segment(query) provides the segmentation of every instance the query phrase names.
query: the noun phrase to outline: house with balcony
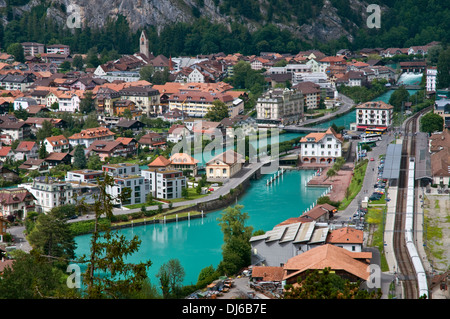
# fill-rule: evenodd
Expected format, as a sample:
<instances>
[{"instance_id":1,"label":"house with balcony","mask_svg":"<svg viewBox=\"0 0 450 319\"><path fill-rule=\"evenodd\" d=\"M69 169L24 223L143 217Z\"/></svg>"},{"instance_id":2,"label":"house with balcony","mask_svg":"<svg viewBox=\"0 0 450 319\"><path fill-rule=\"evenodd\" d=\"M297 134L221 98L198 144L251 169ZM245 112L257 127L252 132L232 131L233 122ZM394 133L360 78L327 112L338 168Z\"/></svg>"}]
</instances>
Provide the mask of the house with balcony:
<instances>
[{"instance_id":1,"label":"house with balcony","mask_svg":"<svg viewBox=\"0 0 450 319\"><path fill-rule=\"evenodd\" d=\"M385 131L389 127L392 125L394 107L382 101L372 101L363 103L356 106L356 123L358 131L364 131L368 129L376 129L381 131Z\"/></svg>"},{"instance_id":2,"label":"house with balcony","mask_svg":"<svg viewBox=\"0 0 450 319\"><path fill-rule=\"evenodd\" d=\"M22 220L27 217L27 213L35 209L35 202L36 198L25 188L11 188L7 189L0 189L0 216L6 217L10 215L14 216L18 219Z\"/></svg>"},{"instance_id":3,"label":"house with balcony","mask_svg":"<svg viewBox=\"0 0 450 319\"><path fill-rule=\"evenodd\" d=\"M149 168L141 171L141 175L147 180L149 181L150 187L150 192L154 198L167 199L173 199L182 197L182 189L186 187L187 184L185 175L183 177L183 172L179 170L168 168Z\"/></svg>"},{"instance_id":4,"label":"house with balcony","mask_svg":"<svg viewBox=\"0 0 450 319\"><path fill-rule=\"evenodd\" d=\"M63 135L60 135L56 136L51 136L44 139L44 145L46 149L47 153L54 153L52 152L59 153L68 153L70 150L70 144L68 139Z\"/></svg>"},{"instance_id":5,"label":"house with balcony","mask_svg":"<svg viewBox=\"0 0 450 319\"><path fill-rule=\"evenodd\" d=\"M115 205L119 205L121 206L139 204L146 202L146 197L149 192L150 188L149 180L140 175L135 174L133 175L122 175L114 177L114 185L106 185L106 192L112 196L112 200ZM119 196L124 193L124 189L130 189L130 196L122 201Z\"/></svg>"},{"instance_id":6,"label":"house with balcony","mask_svg":"<svg viewBox=\"0 0 450 319\"><path fill-rule=\"evenodd\" d=\"M343 137L335 132L333 128L330 127L326 132L316 133L311 133L301 138L300 142L301 146L301 150L300 157L301 162L306 164L309 163L332 164L338 158L342 156L342 151Z\"/></svg>"},{"instance_id":7,"label":"house with balcony","mask_svg":"<svg viewBox=\"0 0 450 319\"><path fill-rule=\"evenodd\" d=\"M42 212L46 213L54 208L59 206L69 204L73 204L73 192L72 185L68 182L59 180L55 178L47 176L39 176L34 179L32 183L26 184L21 185L29 191L36 199L36 212Z\"/></svg>"},{"instance_id":8,"label":"house with balcony","mask_svg":"<svg viewBox=\"0 0 450 319\"><path fill-rule=\"evenodd\" d=\"M95 141L99 140L100 141L113 141L115 133L111 132L108 128L102 127L98 127L94 128L83 129L80 133L77 133L69 137L69 142L72 147L75 147L80 144L84 145L87 149Z\"/></svg>"}]
</instances>

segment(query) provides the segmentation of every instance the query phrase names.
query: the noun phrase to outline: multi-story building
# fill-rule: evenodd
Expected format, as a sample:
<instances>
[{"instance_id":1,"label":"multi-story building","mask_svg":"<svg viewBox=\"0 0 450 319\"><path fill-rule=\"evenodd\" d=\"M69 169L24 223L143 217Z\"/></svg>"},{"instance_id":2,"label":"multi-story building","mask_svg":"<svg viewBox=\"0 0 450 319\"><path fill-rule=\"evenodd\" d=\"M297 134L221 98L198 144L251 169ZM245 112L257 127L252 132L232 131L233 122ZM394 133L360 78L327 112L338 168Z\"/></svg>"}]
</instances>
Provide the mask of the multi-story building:
<instances>
[{"instance_id":1,"label":"multi-story building","mask_svg":"<svg viewBox=\"0 0 450 319\"><path fill-rule=\"evenodd\" d=\"M450 99L446 99L444 98L435 101L434 110L434 112L442 117L444 121L444 128L448 129L449 127L450 129Z\"/></svg>"},{"instance_id":2,"label":"multi-story building","mask_svg":"<svg viewBox=\"0 0 450 319\"><path fill-rule=\"evenodd\" d=\"M243 110L244 104L241 99L235 99L231 94L218 92L217 93L206 91L186 90L172 95L168 100L169 104L169 110L172 111L175 109L181 110L191 117L204 117L212 106L214 101L221 101L227 105L229 116L234 116Z\"/></svg>"},{"instance_id":3,"label":"multi-story building","mask_svg":"<svg viewBox=\"0 0 450 319\"><path fill-rule=\"evenodd\" d=\"M372 101L363 103L356 106L356 120L357 130L377 129L381 131L385 131L388 127L392 125L394 107L382 101Z\"/></svg>"},{"instance_id":4,"label":"multi-story building","mask_svg":"<svg viewBox=\"0 0 450 319\"><path fill-rule=\"evenodd\" d=\"M321 95L321 91L320 86L312 82L300 82L293 87L302 93L304 98L304 104L308 110L315 109L317 109L319 106Z\"/></svg>"},{"instance_id":5,"label":"multi-story building","mask_svg":"<svg viewBox=\"0 0 450 319\"><path fill-rule=\"evenodd\" d=\"M28 184L22 184L21 186L28 189L28 190L36 199L36 207L38 212L48 212L52 209L59 206L69 204L73 204L73 192L72 185L68 182L59 180L55 178L46 176L41 176L35 178L32 183Z\"/></svg>"},{"instance_id":6,"label":"multi-story building","mask_svg":"<svg viewBox=\"0 0 450 319\"><path fill-rule=\"evenodd\" d=\"M44 53L44 44L32 42L24 42L20 44L22 45L24 52L24 56L36 56L36 55Z\"/></svg>"},{"instance_id":7,"label":"multi-story building","mask_svg":"<svg viewBox=\"0 0 450 319\"><path fill-rule=\"evenodd\" d=\"M182 190L186 185L186 178L181 171L169 168L150 168L141 171L141 175L147 180L149 181L150 188L149 190L152 194L154 198L167 199L181 198L182 194Z\"/></svg>"},{"instance_id":8,"label":"multi-story building","mask_svg":"<svg viewBox=\"0 0 450 319\"><path fill-rule=\"evenodd\" d=\"M138 204L146 202L146 197L150 189L150 185L149 181L140 175L135 174L133 175L123 175L114 177L114 185L106 185L106 192L111 196L114 203L121 206L128 205ZM130 196L126 199L122 201L119 196L124 192L124 189L130 189Z\"/></svg>"},{"instance_id":9,"label":"multi-story building","mask_svg":"<svg viewBox=\"0 0 450 319\"><path fill-rule=\"evenodd\" d=\"M85 146L85 148L89 148L89 147L94 141L99 140L106 141L110 141L114 140L115 133L112 132L108 129L104 127L99 127L95 128L91 128L83 130L79 133L77 133L69 137L69 143L74 147L80 144Z\"/></svg>"},{"instance_id":10,"label":"multi-story building","mask_svg":"<svg viewBox=\"0 0 450 319\"><path fill-rule=\"evenodd\" d=\"M47 53L50 54L56 54L69 55L70 53L70 47L67 45L59 44L56 44L52 45L47 45Z\"/></svg>"},{"instance_id":11,"label":"multi-story building","mask_svg":"<svg viewBox=\"0 0 450 319\"><path fill-rule=\"evenodd\" d=\"M102 167L102 171L109 175L114 177L118 176L129 175L140 175L141 170L138 164L126 163L120 163L118 164L111 164L103 165Z\"/></svg>"},{"instance_id":12,"label":"multi-story building","mask_svg":"<svg viewBox=\"0 0 450 319\"><path fill-rule=\"evenodd\" d=\"M20 75L19 73L18 75L14 74L5 74L0 76L0 86L4 88L2 89L9 90L18 90L22 92L27 91L30 86L35 82L35 76L32 74Z\"/></svg>"},{"instance_id":13,"label":"multi-story building","mask_svg":"<svg viewBox=\"0 0 450 319\"><path fill-rule=\"evenodd\" d=\"M0 190L0 216L5 217L9 215L15 216L16 218L23 219L27 218L27 212L35 210L35 198L27 189L23 188L11 188L9 189L4 189Z\"/></svg>"},{"instance_id":14,"label":"multi-story building","mask_svg":"<svg viewBox=\"0 0 450 319\"><path fill-rule=\"evenodd\" d=\"M342 156L342 147L343 139L341 135L336 133L331 126L326 132L322 133L311 133L307 135L300 140L301 150L300 159L302 163L319 163L326 164L332 163L338 158Z\"/></svg>"},{"instance_id":15,"label":"multi-story building","mask_svg":"<svg viewBox=\"0 0 450 319\"><path fill-rule=\"evenodd\" d=\"M435 67L429 67L427 68L426 79L426 91L429 92L436 92L436 86L437 72L437 68Z\"/></svg>"},{"instance_id":16,"label":"multi-story building","mask_svg":"<svg viewBox=\"0 0 450 319\"><path fill-rule=\"evenodd\" d=\"M68 171L66 174L65 180L68 181L82 182L91 183L96 183L97 179L102 180L103 180L103 176L104 172L100 170L95 170L86 169L82 170Z\"/></svg>"},{"instance_id":17,"label":"multi-story building","mask_svg":"<svg viewBox=\"0 0 450 319\"><path fill-rule=\"evenodd\" d=\"M303 116L304 99L302 93L294 89L273 89L275 90L270 90L262 95L257 101L256 109L257 111L257 119L259 123L288 124L293 124L298 123Z\"/></svg>"},{"instance_id":18,"label":"multi-story building","mask_svg":"<svg viewBox=\"0 0 450 319\"><path fill-rule=\"evenodd\" d=\"M159 106L160 108L160 96L159 91L155 89L150 86L132 86L121 89L119 93L122 99L129 100L135 104L136 108L147 115L160 113Z\"/></svg>"},{"instance_id":19,"label":"multi-story building","mask_svg":"<svg viewBox=\"0 0 450 319\"><path fill-rule=\"evenodd\" d=\"M70 147L69 140L63 135L59 135L57 136L51 136L44 139L44 143L47 153L54 153L52 152L61 153L65 153L70 151Z\"/></svg>"}]
</instances>

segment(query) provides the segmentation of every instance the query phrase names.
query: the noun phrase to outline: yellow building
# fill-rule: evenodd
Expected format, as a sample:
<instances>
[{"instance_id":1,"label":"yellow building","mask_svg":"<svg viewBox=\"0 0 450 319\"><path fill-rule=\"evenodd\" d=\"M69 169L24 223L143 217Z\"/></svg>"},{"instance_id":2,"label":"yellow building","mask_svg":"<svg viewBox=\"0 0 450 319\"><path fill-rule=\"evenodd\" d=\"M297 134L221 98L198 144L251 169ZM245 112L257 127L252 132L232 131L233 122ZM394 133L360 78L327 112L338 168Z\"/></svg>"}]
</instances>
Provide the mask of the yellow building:
<instances>
[{"instance_id":1,"label":"yellow building","mask_svg":"<svg viewBox=\"0 0 450 319\"><path fill-rule=\"evenodd\" d=\"M245 160L243 156L237 153L232 150L228 150L223 153L218 155L209 161L206 165L206 170L207 180L212 181L227 179L231 178L233 176L241 170Z\"/></svg>"}]
</instances>

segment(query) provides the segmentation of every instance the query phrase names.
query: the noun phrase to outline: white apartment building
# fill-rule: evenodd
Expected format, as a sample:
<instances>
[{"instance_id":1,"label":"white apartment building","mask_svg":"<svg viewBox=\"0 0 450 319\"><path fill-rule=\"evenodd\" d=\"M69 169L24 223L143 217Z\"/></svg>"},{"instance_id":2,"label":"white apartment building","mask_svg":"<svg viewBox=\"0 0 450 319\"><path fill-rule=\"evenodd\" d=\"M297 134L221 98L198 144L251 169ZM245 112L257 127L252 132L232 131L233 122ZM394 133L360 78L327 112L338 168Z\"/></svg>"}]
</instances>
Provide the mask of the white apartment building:
<instances>
[{"instance_id":1,"label":"white apartment building","mask_svg":"<svg viewBox=\"0 0 450 319\"><path fill-rule=\"evenodd\" d=\"M257 121L260 123L285 124L293 124L298 123L303 116L303 111L304 101L303 94L299 91L293 89L289 89L278 89L270 90L262 95L257 101L256 109L257 111Z\"/></svg>"},{"instance_id":2,"label":"white apartment building","mask_svg":"<svg viewBox=\"0 0 450 319\"><path fill-rule=\"evenodd\" d=\"M324 164L328 163L332 163L338 158L342 156L342 148L343 138L338 134L330 127L326 132L322 133L311 133L307 135L300 140L301 146L301 153L300 158L303 163L320 163Z\"/></svg>"},{"instance_id":3,"label":"white apartment building","mask_svg":"<svg viewBox=\"0 0 450 319\"><path fill-rule=\"evenodd\" d=\"M172 169L160 168L155 168L153 169L146 169L141 171L141 175L149 182L150 186L150 191L154 198L167 199L181 198L182 194L182 190L186 185L186 178L181 171Z\"/></svg>"},{"instance_id":4,"label":"white apartment building","mask_svg":"<svg viewBox=\"0 0 450 319\"><path fill-rule=\"evenodd\" d=\"M427 68L426 81L426 91L429 92L434 92L436 91L437 69L436 67L429 67Z\"/></svg>"},{"instance_id":5,"label":"white apartment building","mask_svg":"<svg viewBox=\"0 0 450 319\"><path fill-rule=\"evenodd\" d=\"M138 175L124 175L120 176L114 176L114 185L106 185L106 192L111 196L114 203L121 206L128 205L138 204L146 202L146 197L150 190L150 185L149 181L142 176ZM130 197L124 201L120 200L119 196L123 193L124 189L131 189Z\"/></svg>"},{"instance_id":6,"label":"white apartment building","mask_svg":"<svg viewBox=\"0 0 450 319\"><path fill-rule=\"evenodd\" d=\"M54 54L69 55L70 53L70 47L67 45L59 44L56 44L52 45L47 45L47 53L50 54Z\"/></svg>"},{"instance_id":7,"label":"white apartment building","mask_svg":"<svg viewBox=\"0 0 450 319\"><path fill-rule=\"evenodd\" d=\"M52 209L59 206L69 204L73 204L73 191L72 186L69 182L61 181L55 178L46 176L42 176L34 178L33 183L18 185L27 189L36 199L36 211L41 212L47 213Z\"/></svg>"},{"instance_id":8,"label":"white apartment building","mask_svg":"<svg viewBox=\"0 0 450 319\"><path fill-rule=\"evenodd\" d=\"M392 125L394 107L382 101L370 101L356 106L356 120L357 130L376 129L383 131Z\"/></svg>"},{"instance_id":9,"label":"white apartment building","mask_svg":"<svg viewBox=\"0 0 450 319\"><path fill-rule=\"evenodd\" d=\"M114 177L119 176L140 175L141 170L138 164L126 163L120 163L116 164L111 164L103 165L102 167L102 171L107 174Z\"/></svg>"},{"instance_id":10,"label":"white apartment building","mask_svg":"<svg viewBox=\"0 0 450 319\"><path fill-rule=\"evenodd\" d=\"M103 176L104 172L100 170L96 170L84 169L82 170L68 171L66 174L65 180L67 181L71 181L83 183L96 183L98 178L99 180L103 180Z\"/></svg>"}]
</instances>

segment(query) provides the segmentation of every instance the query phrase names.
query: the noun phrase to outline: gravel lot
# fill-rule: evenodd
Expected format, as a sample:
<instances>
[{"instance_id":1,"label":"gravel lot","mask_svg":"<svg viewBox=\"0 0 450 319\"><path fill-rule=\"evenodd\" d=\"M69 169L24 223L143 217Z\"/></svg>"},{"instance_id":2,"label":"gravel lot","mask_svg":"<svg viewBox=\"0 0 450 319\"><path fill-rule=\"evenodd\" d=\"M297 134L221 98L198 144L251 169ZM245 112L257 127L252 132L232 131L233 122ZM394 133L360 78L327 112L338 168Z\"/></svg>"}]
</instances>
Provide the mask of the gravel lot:
<instances>
[{"instance_id":1,"label":"gravel lot","mask_svg":"<svg viewBox=\"0 0 450 319\"><path fill-rule=\"evenodd\" d=\"M424 231L424 242L426 245L427 256L433 267L436 271L441 272L448 270L450 266L450 204L449 195L426 195L424 210L424 214L429 223L427 228ZM427 240L425 235L429 236Z\"/></svg>"}]
</instances>

